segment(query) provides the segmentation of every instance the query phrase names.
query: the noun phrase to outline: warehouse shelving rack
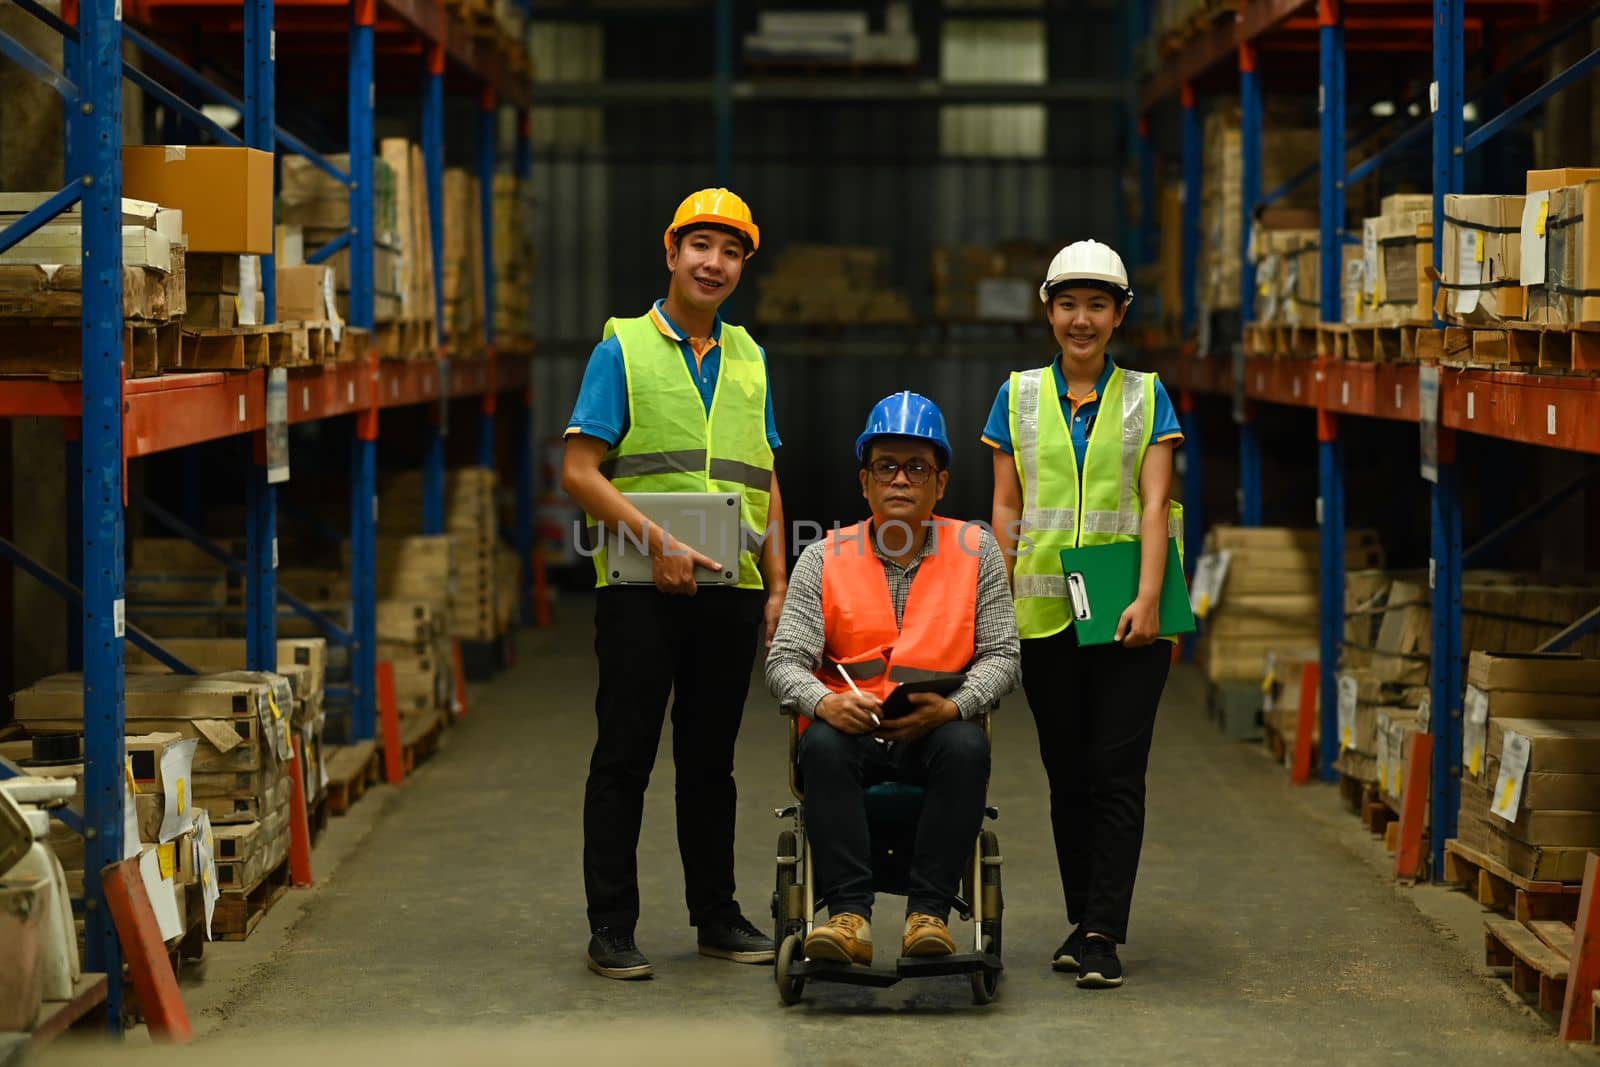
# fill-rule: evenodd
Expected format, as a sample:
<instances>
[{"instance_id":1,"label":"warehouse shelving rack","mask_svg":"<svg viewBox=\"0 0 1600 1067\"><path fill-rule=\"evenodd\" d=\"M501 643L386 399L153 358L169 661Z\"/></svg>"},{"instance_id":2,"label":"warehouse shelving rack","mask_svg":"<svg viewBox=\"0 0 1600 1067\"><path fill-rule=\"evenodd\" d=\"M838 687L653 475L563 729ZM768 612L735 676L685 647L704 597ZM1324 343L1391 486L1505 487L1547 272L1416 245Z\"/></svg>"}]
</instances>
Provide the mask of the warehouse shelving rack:
<instances>
[{"instance_id":1,"label":"warehouse shelving rack","mask_svg":"<svg viewBox=\"0 0 1600 1067\"><path fill-rule=\"evenodd\" d=\"M1177 95L1180 104L1184 199L1182 225L1182 322L1185 339L1195 335L1202 148L1196 80L1217 74L1236 58L1241 116L1242 179L1241 322L1253 318L1255 282L1247 250L1254 210L1280 199L1302 180L1318 179L1322 322L1340 322L1344 190L1402 147L1431 134L1435 234L1441 234L1444 196L1463 192L1463 157L1513 125L1554 94L1600 69L1600 49L1580 60L1467 135L1463 119L1467 12L1547 17L1549 2L1434 0L1428 3L1378 3L1355 0L1241 0L1237 17L1198 36L1140 88L1134 152L1144 235L1135 247L1153 249L1154 156L1148 112ZM1239 509L1244 526L1262 523L1262 455L1252 404L1277 404L1313 409L1317 414L1320 547L1320 661L1337 664L1344 626L1345 459L1340 418L1361 417L1416 423L1437 452L1436 474L1430 481L1432 643L1429 728L1434 737L1430 781L1432 870L1442 873L1444 842L1455 835L1459 796L1463 697L1461 597L1462 568L1477 553L1548 510L1548 500L1510 519L1482 542L1464 550L1459 473L1454 458L1454 434L1462 432L1594 455L1600 452L1600 379L1328 360L1284 361L1247 357L1241 345L1232 345L1232 359L1210 357L1192 342L1150 358L1166 380L1180 387L1185 434L1196 444L1195 395L1232 396L1239 437ZM1365 46L1425 33L1432 58L1431 114L1409 129L1390 134L1383 148L1345 173L1346 148L1388 131L1393 121L1346 142L1347 14L1358 9ZM1313 16L1319 65L1320 163L1273 191L1261 190L1262 86L1256 46L1276 35L1308 34ZM1590 9L1558 25L1508 67L1486 80L1476 96L1498 87L1600 16ZM1321 771L1330 780L1338 750L1336 670L1321 671ZM1546 649L1561 649L1600 626L1599 607L1547 642ZM1195 506L1188 537L1203 534L1203 519ZM1436 269L1444 242L1434 241ZM1424 388L1437 407L1424 405Z\"/></svg>"},{"instance_id":2,"label":"warehouse shelving rack","mask_svg":"<svg viewBox=\"0 0 1600 1067\"><path fill-rule=\"evenodd\" d=\"M357 362L286 370L288 423L347 417L356 423L351 456L352 628L348 632L309 611L334 640L352 648L352 733L357 740L375 736L375 632L376 456L381 410L435 405L425 441L425 533L444 532L445 404L452 398L480 398L477 462L493 467L500 393L517 397L515 542L525 565L521 613L530 622L533 531L530 374L525 352L497 354L494 327L493 179L496 169L499 107L520 109L514 171L528 179L530 81L499 50L434 0L278 0L323 29L325 44L347 31L350 171L343 171L276 123L275 84L277 60L275 0L128 0L127 17L152 23L164 8L181 7L184 21L211 18L244 38L244 98L235 98L124 21L123 0L65 0L60 19L29 0L17 4L64 35L64 72L58 72L14 39L0 33L0 52L43 79L63 97L67 132L65 188L0 234L2 252L72 205L81 203L84 262L81 383L0 379L0 417L59 417L80 428L69 448L69 485L82 478L67 504L72 581L62 580L0 540L0 555L82 606L68 656L84 677L84 814L63 814L85 836L86 870L97 871L123 858L124 638L159 649L124 621L124 544L127 461L182 447L266 430L268 370L123 379L121 204L122 82L125 77L222 144L300 153L351 189L351 232L307 258L315 263L348 246L351 256L350 326L371 331L373 324L373 190L357 177L373 170L375 38L379 32L412 40L420 54L421 128L434 251L437 362L379 362L374 348ZM481 91L477 171L484 214L485 350L450 358L443 313L443 187L445 81L448 73ZM247 559L238 562L191 530L181 530L246 576L248 667L275 669L277 606L306 607L277 589L276 492L259 457L248 478ZM108 984L108 1026L120 1030L122 957L98 877L85 879L86 967L114 976ZM243 118L243 137L224 129L161 82L123 60L123 42L131 43L190 91L238 108ZM263 257L268 323L273 317L272 259ZM167 666L186 670L174 657L159 652ZM0 777L16 771L0 760Z\"/></svg>"}]
</instances>

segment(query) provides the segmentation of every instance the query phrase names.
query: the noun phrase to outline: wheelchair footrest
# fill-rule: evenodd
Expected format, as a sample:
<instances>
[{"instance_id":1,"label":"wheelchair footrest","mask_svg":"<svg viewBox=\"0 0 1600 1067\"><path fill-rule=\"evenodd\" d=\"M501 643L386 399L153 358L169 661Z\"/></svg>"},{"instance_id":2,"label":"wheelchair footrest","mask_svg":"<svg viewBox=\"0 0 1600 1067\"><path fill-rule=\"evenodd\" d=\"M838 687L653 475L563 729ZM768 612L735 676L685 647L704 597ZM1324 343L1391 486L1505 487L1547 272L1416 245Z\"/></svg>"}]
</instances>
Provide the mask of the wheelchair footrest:
<instances>
[{"instance_id":1,"label":"wheelchair footrest","mask_svg":"<svg viewBox=\"0 0 1600 1067\"><path fill-rule=\"evenodd\" d=\"M895 971L879 970L869 967L832 961L802 960L791 964L787 975L792 978L804 978L810 980L882 988L896 985L902 976Z\"/></svg>"},{"instance_id":2,"label":"wheelchair footrest","mask_svg":"<svg viewBox=\"0 0 1600 1067\"><path fill-rule=\"evenodd\" d=\"M985 952L926 957L900 957L896 963L896 973L903 978L918 978L949 975L962 975L983 971L997 974L1003 970L1003 964L999 957Z\"/></svg>"}]
</instances>

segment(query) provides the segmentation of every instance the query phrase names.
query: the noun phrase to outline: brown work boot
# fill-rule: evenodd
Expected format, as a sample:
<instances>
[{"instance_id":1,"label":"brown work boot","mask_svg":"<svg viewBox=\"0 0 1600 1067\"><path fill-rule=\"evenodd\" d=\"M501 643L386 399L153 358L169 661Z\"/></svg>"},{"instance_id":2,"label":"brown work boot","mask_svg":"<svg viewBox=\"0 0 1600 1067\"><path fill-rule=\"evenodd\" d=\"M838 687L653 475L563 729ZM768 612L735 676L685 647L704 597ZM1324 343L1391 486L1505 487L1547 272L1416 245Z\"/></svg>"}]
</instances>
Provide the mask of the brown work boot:
<instances>
[{"instance_id":1,"label":"brown work boot","mask_svg":"<svg viewBox=\"0 0 1600 1067\"><path fill-rule=\"evenodd\" d=\"M902 946L902 957L934 957L954 954L956 946L950 935L945 921L925 913L911 913L907 918Z\"/></svg>"},{"instance_id":2,"label":"brown work boot","mask_svg":"<svg viewBox=\"0 0 1600 1067\"><path fill-rule=\"evenodd\" d=\"M832 916L826 924L816 927L806 939L804 949L807 957L814 960L823 960L871 966L873 951L870 924L864 917L850 912Z\"/></svg>"}]
</instances>

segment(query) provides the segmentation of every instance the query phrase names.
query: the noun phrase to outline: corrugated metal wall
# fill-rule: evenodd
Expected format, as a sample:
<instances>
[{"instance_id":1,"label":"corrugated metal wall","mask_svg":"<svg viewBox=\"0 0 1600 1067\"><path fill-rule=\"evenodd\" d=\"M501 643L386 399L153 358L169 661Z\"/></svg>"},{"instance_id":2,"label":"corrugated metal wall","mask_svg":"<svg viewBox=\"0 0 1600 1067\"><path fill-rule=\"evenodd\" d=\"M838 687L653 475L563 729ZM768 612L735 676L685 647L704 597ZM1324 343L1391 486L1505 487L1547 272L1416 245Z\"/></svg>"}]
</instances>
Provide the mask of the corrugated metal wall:
<instances>
[{"instance_id":1,"label":"corrugated metal wall","mask_svg":"<svg viewBox=\"0 0 1600 1067\"><path fill-rule=\"evenodd\" d=\"M940 152L940 108L923 104L736 103L734 188L752 204L764 242L724 311L729 321L750 323L763 264L792 241L871 245L888 249L891 274L924 320L930 309L929 261L936 243L991 243L1020 237L1062 243L1083 237L1117 241L1123 200L1121 181L1125 119L1114 105L1050 106L1045 159L951 158ZM540 252L536 326L543 354L538 371L539 431L552 437L563 430L588 352L608 315L637 315L665 291L665 269L659 235L685 193L714 182L713 123L709 105L672 103L607 107L603 146L537 146ZM989 451L976 441L998 385L1010 370L1046 362L1054 351L1041 318L1038 328L987 330L970 345L930 322L913 330L757 331L768 351L780 432L786 441L779 462L791 515L823 521L857 515L860 503L850 448L871 402L900 388L925 392L944 407L957 446L948 513L986 518L990 499ZM709 48L688 29L629 18L606 25L607 78L662 77L671 73L639 66L638 55L676 55L687 78L710 74ZM1121 15L1101 6L1049 34L1052 69L1072 78L1120 76ZM653 40L649 50L635 49L642 35ZM937 33L929 64L938 65Z\"/></svg>"}]
</instances>

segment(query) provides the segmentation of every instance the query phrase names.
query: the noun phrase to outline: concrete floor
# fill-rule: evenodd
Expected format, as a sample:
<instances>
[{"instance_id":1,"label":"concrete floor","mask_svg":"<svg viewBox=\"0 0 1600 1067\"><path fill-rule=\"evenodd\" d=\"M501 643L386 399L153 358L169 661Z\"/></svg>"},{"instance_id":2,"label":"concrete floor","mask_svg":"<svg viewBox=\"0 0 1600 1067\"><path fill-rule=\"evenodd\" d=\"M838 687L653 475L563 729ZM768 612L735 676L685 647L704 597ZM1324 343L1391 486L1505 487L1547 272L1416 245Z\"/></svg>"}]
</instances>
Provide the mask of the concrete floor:
<instances>
[{"instance_id":1,"label":"concrete floor","mask_svg":"<svg viewBox=\"0 0 1600 1067\"><path fill-rule=\"evenodd\" d=\"M935 979L875 992L812 985L800 1007L779 1007L770 970L698 958L685 916L672 816L669 746L650 790L640 862L645 904L637 938L658 969L650 983L611 983L586 971L578 810L593 728L590 602L571 596L559 608L564 627L520 637L521 663L490 686L475 687L472 712L403 789L378 788L334 825L317 853L319 888L289 895L247 944L212 946L198 979L185 979L185 995L206 1055L261 1044L276 1051L314 1029L318 1061L351 1060L430 1061L504 1062L506 1050L606 1062L683 1062L711 1062L937 1063L1170 1062L1483 1061L1564 1054L1548 1022L1537 1019L1482 970L1479 909L1460 892L1397 889L1382 869L1382 854L1324 786L1295 791L1255 746L1227 743L1202 716L1196 675L1176 672L1160 720L1150 776L1150 819L1122 990L1081 992L1047 965L1066 928L1049 836L1045 787L1030 717L1018 693L998 716L991 801L999 806L1006 898L1006 974L997 1003L973 1007L965 979ZM746 914L766 927L777 825L769 809L786 800L784 730L757 680L740 742L739 882ZM892 941L901 902L880 900L881 940Z\"/></svg>"}]
</instances>

